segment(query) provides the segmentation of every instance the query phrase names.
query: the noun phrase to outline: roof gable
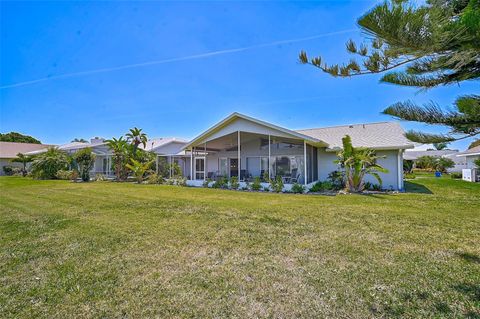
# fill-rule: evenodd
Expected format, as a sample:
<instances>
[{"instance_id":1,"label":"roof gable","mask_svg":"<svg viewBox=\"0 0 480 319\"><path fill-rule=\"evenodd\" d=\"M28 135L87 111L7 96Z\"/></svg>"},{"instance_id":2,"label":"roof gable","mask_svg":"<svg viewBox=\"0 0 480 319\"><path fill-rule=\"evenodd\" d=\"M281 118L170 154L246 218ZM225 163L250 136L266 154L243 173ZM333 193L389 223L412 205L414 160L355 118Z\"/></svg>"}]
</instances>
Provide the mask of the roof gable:
<instances>
[{"instance_id":1,"label":"roof gable","mask_svg":"<svg viewBox=\"0 0 480 319\"><path fill-rule=\"evenodd\" d=\"M291 138L296 138L306 140L312 143L322 143L319 139L291 130L266 122L254 118L235 112L189 142L184 148L185 149L195 145L201 144L228 134L239 131L268 135L268 134L276 136Z\"/></svg>"}]
</instances>

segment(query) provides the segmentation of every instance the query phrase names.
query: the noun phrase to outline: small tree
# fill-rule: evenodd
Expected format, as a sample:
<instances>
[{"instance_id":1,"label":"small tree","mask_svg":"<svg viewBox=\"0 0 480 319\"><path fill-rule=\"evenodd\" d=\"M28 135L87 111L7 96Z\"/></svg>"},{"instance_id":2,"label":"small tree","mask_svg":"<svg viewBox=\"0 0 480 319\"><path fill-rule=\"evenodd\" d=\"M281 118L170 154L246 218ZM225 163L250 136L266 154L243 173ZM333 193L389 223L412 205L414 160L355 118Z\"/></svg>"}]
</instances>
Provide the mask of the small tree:
<instances>
[{"instance_id":1,"label":"small tree","mask_svg":"<svg viewBox=\"0 0 480 319\"><path fill-rule=\"evenodd\" d=\"M480 158L476 158L478 159L474 160L474 165L475 163L476 167L480 169Z\"/></svg>"},{"instance_id":2,"label":"small tree","mask_svg":"<svg viewBox=\"0 0 480 319\"><path fill-rule=\"evenodd\" d=\"M449 168L451 168L455 166L455 162L452 160L448 158L442 157L440 157L436 159L435 164L435 170L444 173L446 173Z\"/></svg>"},{"instance_id":3,"label":"small tree","mask_svg":"<svg viewBox=\"0 0 480 319\"><path fill-rule=\"evenodd\" d=\"M70 159L68 155L64 152L54 147L50 147L45 153L43 153L36 155L32 163L32 173L35 178L44 179L55 179L56 175L59 170L67 170L70 163Z\"/></svg>"},{"instance_id":4,"label":"small tree","mask_svg":"<svg viewBox=\"0 0 480 319\"><path fill-rule=\"evenodd\" d=\"M113 151L113 164L115 172L116 178L118 180L125 180L128 175L128 170L126 169L126 165L129 159L129 145L127 141L121 137L117 139L113 138L106 141L108 147Z\"/></svg>"},{"instance_id":5,"label":"small tree","mask_svg":"<svg viewBox=\"0 0 480 319\"><path fill-rule=\"evenodd\" d=\"M13 159L12 162L16 162L21 163L23 164L22 175L25 176L27 175L26 164L33 161L33 157L21 153L17 153L17 158Z\"/></svg>"},{"instance_id":6,"label":"small tree","mask_svg":"<svg viewBox=\"0 0 480 319\"><path fill-rule=\"evenodd\" d=\"M143 181L143 177L145 173L149 168L152 162L142 163L134 159L130 159L131 163L126 164L126 167L132 171L132 172L135 176L137 180L137 183L141 183Z\"/></svg>"},{"instance_id":7,"label":"small tree","mask_svg":"<svg viewBox=\"0 0 480 319\"><path fill-rule=\"evenodd\" d=\"M343 150L337 153L339 159L333 162L341 165L341 166L345 171L345 177L347 189L351 192L361 192L364 188L364 179L365 175L372 175L378 182L381 186L382 181L378 173L386 173L389 171L376 163L378 158L385 158L383 157L377 156L373 150L365 148L353 148L350 136L346 135L342 140L343 146Z\"/></svg>"},{"instance_id":8,"label":"small tree","mask_svg":"<svg viewBox=\"0 0 480 319\"><path fill-rule=\"evenodd\" d=\"M77 165L80 176L82 180L82 181L87 182L90 180L90 171L92 168L94 164L96 155L92 152L91 148L84 148L74 154L74 159Z\"/></svg>"}]
</instances>

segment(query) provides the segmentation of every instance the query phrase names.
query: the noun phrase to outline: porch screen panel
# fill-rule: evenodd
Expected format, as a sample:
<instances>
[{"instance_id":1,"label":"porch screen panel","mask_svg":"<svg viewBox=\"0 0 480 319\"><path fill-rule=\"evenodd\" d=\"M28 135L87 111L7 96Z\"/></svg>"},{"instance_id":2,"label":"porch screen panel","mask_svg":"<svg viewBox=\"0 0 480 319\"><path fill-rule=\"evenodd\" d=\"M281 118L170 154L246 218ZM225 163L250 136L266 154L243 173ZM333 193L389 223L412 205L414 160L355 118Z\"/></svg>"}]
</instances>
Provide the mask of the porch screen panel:
<instances>
[{"instance_id":1,"label":"porch screen panel","mask_svg":"<svg viewBox=\"0 0 480 319\"><path fill-rule=\"evenodd\" d=\"M307 183L310 183L314 181L318 180L318 173L317 152L317 148L310 145L307 145L307 153L306 151L307 157Z\"/></svg>"},{"instance_id":2,"label":"porch screen panel","mask_svg":"<svg viewBox=\"0 0 480 319\"><path fill-rule=\"evenodd\" d=\"M273 178L281 177L286 183L304 183L305 176L304 175L304 149L303 140L299 140L275 137L272 137L271 142L271 156L270 165Z\"/></svg>"}]
</instances>

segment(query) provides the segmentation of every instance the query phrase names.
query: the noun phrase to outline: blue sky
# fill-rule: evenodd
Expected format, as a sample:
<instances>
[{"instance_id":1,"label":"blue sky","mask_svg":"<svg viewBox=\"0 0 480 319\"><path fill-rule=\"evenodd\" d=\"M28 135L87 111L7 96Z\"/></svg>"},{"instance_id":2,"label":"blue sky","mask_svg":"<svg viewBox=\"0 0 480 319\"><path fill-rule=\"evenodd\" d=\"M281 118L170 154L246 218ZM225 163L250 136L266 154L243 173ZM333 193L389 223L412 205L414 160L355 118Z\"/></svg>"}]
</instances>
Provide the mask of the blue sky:
<instances>
[{"instance_id":1,"label":"blue sky","mask_svg":"<svg viewBox=\"0 0 480 319\"><path fill-rule=\"evenodd\" d=\"M457 94L478 92L478 83L463 83L459 86L440 87L424 92L417 89L380 84L378 74L348 79L333 78L311 67L297 64L298 53L303 49L312 55L321 54L327 62L343 62L350 58L345 51L345 43L349 38L360 39L361 34L356 26L356 19L374 5L376 1L260 2L118 2L111 1L81 2L1 1L0 23L1 42L0 53L0 132L16 131L38 137L43 143L65 143L77 137L87 139L93 136L118 137L134 126L141 127L150 137L171 136L192 138L234 111L240 112L293 129L345 124L391 120L389 116L380 115L381 110L394 102L412 99L418 102L433 100L444 106L451 106ZM179 60L174 59L207 53L247 47L247 49L204 57ZM343 31L354 31L310 39L270 45L259 45ZM440 128L402 122L405 129L422 128L432 132L445 131ZM170 59L174 61L126 68L114 69L123 66ZM471 142L467 140L451 145L463 149ZM19 86L12 85L41 79L41 81ZM76 73L93 70L104 70L80 75Z\"/></svg>"}]
</instances>

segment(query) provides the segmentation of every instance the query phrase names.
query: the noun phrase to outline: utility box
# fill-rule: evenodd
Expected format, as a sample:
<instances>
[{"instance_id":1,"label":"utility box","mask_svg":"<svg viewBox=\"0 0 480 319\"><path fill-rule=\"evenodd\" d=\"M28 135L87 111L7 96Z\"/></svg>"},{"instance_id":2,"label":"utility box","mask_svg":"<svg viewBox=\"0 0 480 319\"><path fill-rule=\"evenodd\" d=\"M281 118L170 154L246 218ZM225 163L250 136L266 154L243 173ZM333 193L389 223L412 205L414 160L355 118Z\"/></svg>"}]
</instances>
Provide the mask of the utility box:
<instances>
[{"instance_id":1,"label":"utility box","mask_svg":"<svg viewBox=\"0 0 480 319\"><path fill-rule=\"evenodd\" d=\"M462 179L466 181L472 182L476 182L477 180L477 169L462 169Z\"/></svg>"}]
</instances>

